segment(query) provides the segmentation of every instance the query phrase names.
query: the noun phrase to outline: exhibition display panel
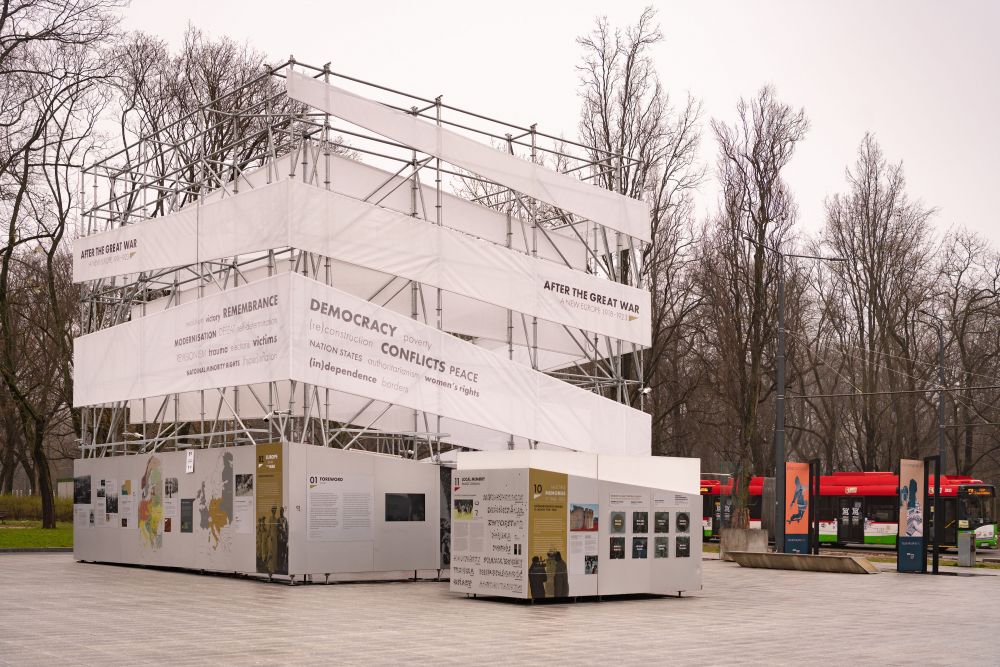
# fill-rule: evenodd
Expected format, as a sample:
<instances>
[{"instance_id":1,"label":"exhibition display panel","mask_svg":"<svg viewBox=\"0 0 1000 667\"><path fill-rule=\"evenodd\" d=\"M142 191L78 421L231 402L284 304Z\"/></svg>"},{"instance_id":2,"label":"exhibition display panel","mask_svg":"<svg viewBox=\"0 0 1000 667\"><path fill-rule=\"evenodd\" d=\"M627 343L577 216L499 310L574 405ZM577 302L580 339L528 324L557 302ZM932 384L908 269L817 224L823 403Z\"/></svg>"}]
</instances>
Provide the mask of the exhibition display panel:
<instances>
[{"instance_id":1,"label":"exhibition display panel","mask_svg":"<svg viewBox=\"0 0 1000 667\"><path fill-rule=\"evenodd\" d=\"M440 514L442 488L438 467L404 459L295 443L276 443L77 460L75 464L74 557L82 561L137 564L304 580L435 577L441 573Z\"/></svg>"},{"instance_id":2,"label":"exhibition display panel","mask_svg":"<svg viewBox=\"0 0 1000 667\"><path fill-rule=\"evenodd\" d=\"M73 244L73 279L83 287L82 327L74 347L74 405L81 410L81 457L75 464L75 555L78 560L184 568L301 581L437 576L452 564L453 591L539 597L682 592L697 587L701 534L684 530L698 485L697 461L651 458L651 418L645 410L644 350L652 344L652 298L643 278L650 234L648 205L598 185L610 171L631 168L631 160L527 128L290 61L150 137L137 137L129 150L83 167L80 230ZM232 142L206 153L209 133L228 132ZM455 478L442 462L458 460Z\"/></svg>"},{"instance_id":3,"label":"exhibition display panel","mask_svg":"<svg viewBox=\"0 0 1000 667\"><path fill-rule=\"evenodd\" d=\"M701 533L695 524L700 508L699 481L700 465L698 459L618 457L557 452L460 453L457 468L452 474L451 590L456 593L529 599L646 594L678 595L701 589Z\"/></svg>"}]
</instances>

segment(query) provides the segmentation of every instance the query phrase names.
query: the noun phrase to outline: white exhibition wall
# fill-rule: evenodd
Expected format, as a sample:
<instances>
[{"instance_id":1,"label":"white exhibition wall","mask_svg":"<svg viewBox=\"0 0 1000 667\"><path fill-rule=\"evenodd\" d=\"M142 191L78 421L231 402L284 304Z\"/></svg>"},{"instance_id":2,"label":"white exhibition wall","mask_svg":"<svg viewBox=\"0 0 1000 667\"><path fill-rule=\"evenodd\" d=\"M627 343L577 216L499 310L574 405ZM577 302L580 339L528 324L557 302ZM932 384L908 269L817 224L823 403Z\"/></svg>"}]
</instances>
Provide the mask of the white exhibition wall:
<instances>
[{"instance_id":1,"label":"white exhibition wall","mask_svg":"<svg viewBox=\"0 0 1000 667\"><path fill-rule=\"evenodd\" d=\"M701 589L701 498L698 483L700 465L698 459L613 457L572 452L511 451L507 452L459 452L457 469L452 473L452 546L451 591L522 598L569 597L647 593L670 594ZM619 481L626 469L635 483ZM604 458L615 458L616 462L605 465Z\"/></svg>"},{"instance_id":2,"label":"white exhibition wall","mask_svg":"<svg viewBox=\"0 0 1000 667\"><path fill-rule=\"evenodd\" d=\"M74 558L87 561L134 564L263 575L330 575L330 579L397 578L418 572L435 577L440 567L440 476L438 466L388 457L294 443L192 450L194 467L188 470L186 451L75 460L75 476L79 483L86 479L87 494L74 503Z\"/></svg>"}]
</instances>

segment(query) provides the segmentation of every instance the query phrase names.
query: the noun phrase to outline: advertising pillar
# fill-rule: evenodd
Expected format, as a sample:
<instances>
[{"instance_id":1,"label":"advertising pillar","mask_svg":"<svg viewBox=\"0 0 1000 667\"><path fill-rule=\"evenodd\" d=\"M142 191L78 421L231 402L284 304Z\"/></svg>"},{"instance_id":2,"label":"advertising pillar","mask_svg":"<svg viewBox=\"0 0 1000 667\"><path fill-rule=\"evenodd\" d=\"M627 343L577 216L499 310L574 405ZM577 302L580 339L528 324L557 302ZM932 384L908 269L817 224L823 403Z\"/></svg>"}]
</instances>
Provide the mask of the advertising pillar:
<instances>
[{"instance_id":1,"label":"advertising pillar","mask_svg":"<svg viewBox=\"0 0 1000 667\"><path fill-rule=\"evenodd\" d=\"M923 504L924 496L925 465L923 461L902 459L900 465L899 486L898 490L899 506L897 545L898 545L897 570L901 572L924 572L926 565L923 518L924 510Z\"/></svg>"},{"instance_id":2,"label":"advertising pillar","mask_svg":"<svg viewBox=\"0 0 1000 667\"><path fill-rule=\"evenodd\" d=\"M785 542L783 552L790 553L804 554L809 552L809 517L810 502L809 463L785 462L785 498L789 500L785 508Z\"/></svg>"}]
</instances>

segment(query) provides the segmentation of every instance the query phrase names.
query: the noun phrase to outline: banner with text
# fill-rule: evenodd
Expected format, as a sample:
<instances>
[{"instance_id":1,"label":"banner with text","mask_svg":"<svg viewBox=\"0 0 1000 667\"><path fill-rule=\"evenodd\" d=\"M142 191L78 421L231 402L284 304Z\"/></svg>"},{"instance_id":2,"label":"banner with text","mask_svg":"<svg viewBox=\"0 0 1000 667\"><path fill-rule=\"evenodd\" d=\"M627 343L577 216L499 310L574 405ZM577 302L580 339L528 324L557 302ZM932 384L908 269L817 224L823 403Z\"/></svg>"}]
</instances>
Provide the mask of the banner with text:
<instances>
[{"instance_id":1,"label":"banner with text","mask_svg":"<svg viewBox=\"0 0 1000 667\"><path fill-rule=\"evenodd\" d=\"M207 260L289 246L312 252L356 266L396 276L556 323L646 346L651 342L651 308L649 291L606 280L561 264L518 252L458 231L297 181L282 180L156 220L78 239L74 244L74 280L79 281L185 265ZM475 309L475 304L460 304L463 309Z\"/></svg>"},{"instance_id":2,"label":"banner with text","mask_svg":"<svg viewBox=\"0 0 1000 667\"><path fill-rule=\"evenodd\" d=\"M74 406L91 405L133 398L142 398L173 393L287 379L289 354L288 315L288 279L275 277L218 293L126 323L77 338L74 342L75 379L74 386Z\"/></svg>"},{"instance_id":3,"label":"banner with text","mask_svg":"<svg viewBox=\"0 0 1000 667\"><path fill-rule=\"evenodd\" d=\"M281 274L77 339L75 351L77 378L73 400L77 406L284 379L292 379L437 415L487 429L574 450L596 452L649 452L650 422L649 415L501 357L461 339L298 274Z\"/></svg>"},{"instance_id":4,"label":"banner with text","mask_svg":"<svg viewBox=\"0 0 1000 667\"><path fill-rule=\"evenodd\" d=\"M292 377L301 381L375 399L542 442L581 451L621 451L619 443L628 442L634 451L649 451L650 415L504 359L447 333L296 274L292 279Z\"/></svg>"}]
</instances>

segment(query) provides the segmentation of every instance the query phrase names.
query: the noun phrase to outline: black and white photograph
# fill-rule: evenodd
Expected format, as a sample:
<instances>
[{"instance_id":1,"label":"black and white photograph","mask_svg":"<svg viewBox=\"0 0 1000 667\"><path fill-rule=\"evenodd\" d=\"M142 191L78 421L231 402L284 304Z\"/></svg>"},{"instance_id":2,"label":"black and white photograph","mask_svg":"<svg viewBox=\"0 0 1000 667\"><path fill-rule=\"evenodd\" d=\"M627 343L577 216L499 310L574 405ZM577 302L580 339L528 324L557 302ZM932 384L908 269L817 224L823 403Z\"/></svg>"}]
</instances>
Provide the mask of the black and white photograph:
<instances>
[{"instance_id":1,"label":"black and white photograph","mask_svg":"<svg viewBox=\"0 0 1000 667\"><path fill-rule=\"evenodd\" d=\"M669 537L663 536L654 537L654 559L669 558Z\"/></svg>"},{"instance_id":2,"label":"black and white photograph","mask_svg":"<svg viewBox=\"0 0 1000 667\"><path fill-rule=\"evenodd\" d=\"M609 521L609 532L614 534L625 533L627 529L626 518L626 512L620 511L610 512Z\"/></svg>"},{"instance_id":3,"label":"black and white photograph","mask_svg":"<svg viewBox=\"0 0 1000 667\"><path fill-rule=\"evenodd\" d=\"M180 501L180 533L192 533L194 524L194 498L182 498Z\"/></svg>"},{"instance_id":4,"label":"black and white photograph","mask_svg":"<svg viewBox=\"0 0 1000 667\"><path fill-rule=\"evenodd\" d=\"M119 497L117 493L107 493L105 497L105 513L109 515L118 513L119 501Z\"/></svg>"},{"instance_id":5,"label":"black and white photograph","mask_svg":"<svg viewBox=\"0 0 1000 667\"><path fill-rule=\"evenodd\" d=\"M164 479L164 494L165 498L173 498L179 491L179 485L178 478L174 477L168 477ZM238 485L238 474L237 477L237 493L239 488Z\"/></svg>"},{"instance_id":6,"label":"black and white photograph","mask_svg":"<svg viewBox=\"0 0 1000 667\"><path fill-rule=\"evenodd\" d=\"M670 511L656 511L654 514L654 533L670 533Z\"/></svg>"},{"instance_id":7,"label":"black and white photograph","mask_svg":"<svg viewBox=\"0 0 1000 667\"><path fill-rule=\"evenodd\" d=\"M632 559L646 559L648 552L648 537L632 537Z\"/></svg>"},{"instance_id":8,"label":"black and white photograph","mask_svg":"<svg viewBox=\"0 0 1000 667\"><path fill-rule=\"evenodd\" d=\"M690 557L690 537L682 536L675 537L676 549L676 557Z\"/></svg>"},{"instance_id":9,"label":"black and white photograph","mask_svg":"<svg viewBox=\"0 0 1000 667\"><path fill-rule=\"evenodd\" d=\"M385 522L421 522L425 520L425 494L419 493L385 493Z\"/></svg>"},{"instance_id":10,"label":"black and white photograph","mask_svg":"<svg viewBox=\"0 0 1000 667\"><path fill-rule=\"evenodd\" d=\"M625 545L625 536L617 536L615 537L610 537L609 560L624 560L626 556Z\"/></svg>"},{"instance_id":11,"label":"black and white photograph","mask_svg":"<svg viewBox=\"0 0 1000 667\"><path fill-rule=\"evenodd\" d=\"M92 502L91 497L91 475L74 477L73 494L73 504L89 504Z\"/></svg>"},{"instance_id":12,"label":"black and white photograph","mask_svg":"<svg viewBox=\"0 0 1000 667\"><path fill-rule=\"evenodd\" d=\"M249 473L245 474L237 473L235 476L235 496L242 497L252 496L254 492L254 473Z\"/></svg>"},{"instance_id":13,"label":"black and white photograph","mask_svg":"<svg viewBox=\"0 0 1000 667\"><path fill-rule=\"evenodd\" d=\"M636 511L632 513L632 532L640 534L648 533L649 526L648 525L648 511Z\"/></svg>"},{"instance_id":14,"label":"black and white photograph","mask_svg":"<svg viewBox=\"0 0 1000 667\"><path fill-rule=\"evenodd\" d=\"M690 529L690 512L676 512L676 532L681 533L688 533Z\"/></svg>"}]
</instances>

